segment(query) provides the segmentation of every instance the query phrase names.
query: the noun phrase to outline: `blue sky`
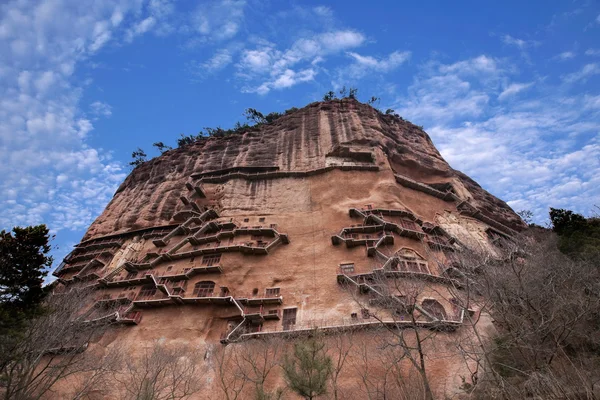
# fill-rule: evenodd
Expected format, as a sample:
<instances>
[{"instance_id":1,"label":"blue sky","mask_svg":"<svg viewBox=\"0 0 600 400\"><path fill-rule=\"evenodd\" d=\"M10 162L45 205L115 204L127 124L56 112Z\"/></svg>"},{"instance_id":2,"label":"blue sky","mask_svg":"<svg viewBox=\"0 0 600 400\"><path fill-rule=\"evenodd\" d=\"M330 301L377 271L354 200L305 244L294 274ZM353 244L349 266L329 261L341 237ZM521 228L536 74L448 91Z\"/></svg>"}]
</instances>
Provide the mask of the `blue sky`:
<instances>
[{"instance_id":1,"label":"blue sky","mask_svg":"<svg viewBox=\"0 0 600 400\"><path fill-rule=\"evenodd\" d=\"M40 1L14 0L0 4L0 227L46 223L56 235L57 259L67 253L105 206L129 170L130 153L138 146L153 156L152 143L158 141L173 144L180 133L196 133L204 127L229 127L241 119L244 108L251 107L267 112L303 106L344 85L359 88L359 98L381 97L380 109L393 108L405 118L425 128L447 161L518 210L532 209L538 222L545 222L549 206L568 208L589 216L600 203L600 3L593 1L428 2L427 7L411 2L389 1L370 2L358 1L323 2L232 0L203 2L158 0L68 1Z\"/></svg>"}]
</instances>

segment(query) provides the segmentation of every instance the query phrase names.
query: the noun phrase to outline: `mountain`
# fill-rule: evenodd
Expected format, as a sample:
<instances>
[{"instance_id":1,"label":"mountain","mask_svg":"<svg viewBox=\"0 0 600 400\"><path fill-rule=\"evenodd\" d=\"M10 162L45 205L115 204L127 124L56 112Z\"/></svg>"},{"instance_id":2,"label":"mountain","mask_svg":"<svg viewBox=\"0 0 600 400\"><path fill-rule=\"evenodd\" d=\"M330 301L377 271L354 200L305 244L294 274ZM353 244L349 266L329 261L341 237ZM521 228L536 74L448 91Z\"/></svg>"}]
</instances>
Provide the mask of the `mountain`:
<instances>
[{"instance_id":1,"label":"mountain","mask_svg":"<svg viewBox=\"0 0 600 400\"><path fill-rule=\"evenodd\" d=\"M194 143L167 152L135 168L118 189L112 201L89 228L82 241L55 272L63 289L92 285L97 292L95 303L98 317L131 326L101 340L102 346L127 343L133 356L155 341L241 346L258 338L299 337L315 328L332 334L363 328L388 326L439 331L441 344L463 337L465 312L477 314L477 305L463 303L455 293L461 255L476 251L495 256L502 241L511 239L527 226L506 203L490 194L468 176L450 167L421 128L397 116L382 113L368 105L348 98L314 103L285 115L269 124L261 124L238 134L203 138ZM448 356L432 361L437 391L461 385L460 376L468 376L465 365ZM400 287L391 288L383 281L418 282L419 289L410 300ZM374 296L402 302L391 311L374 300ZM210 390L218 396L214 376Z\"/></svg>"}]
</instances>

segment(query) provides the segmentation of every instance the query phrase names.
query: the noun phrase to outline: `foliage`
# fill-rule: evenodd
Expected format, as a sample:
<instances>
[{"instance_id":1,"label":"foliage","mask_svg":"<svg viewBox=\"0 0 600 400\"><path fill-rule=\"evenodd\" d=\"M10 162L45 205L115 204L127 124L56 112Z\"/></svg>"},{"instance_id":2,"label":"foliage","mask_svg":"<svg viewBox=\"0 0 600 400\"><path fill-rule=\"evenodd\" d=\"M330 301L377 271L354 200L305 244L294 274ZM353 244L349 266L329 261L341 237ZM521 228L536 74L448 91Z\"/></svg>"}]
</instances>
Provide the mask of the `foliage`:
<instances>
[{"instance_id":1,"label":"foliage","mask_svg":"<svg viewBox=\"0 0 600 400\"><path fill-rule=\"evenodd\" d=\"M379 102L380 100L380 98L375 96L372 96L367 102L367 104L371 105L375 105L374 104Z\"/></svg>"},{"instance_id":2,"label":"foliage","mask_svg":"<svg viewBox=\"0 0 600 400\"><path fill-rule=\"evenodd\" d=\"M353 99L357 99L358 88L352 88L352 86L349 90L348 94L348 98Z\"/></svg>"},{"instance_id":3,"label":"foliage","mask_svg":"<svg viewBox=\"0 0 600 400\"><path fill-rule=\"evenodd\" d=\"M403 119L400 115L396 113L394 109L393 109L390 108L385 111L385 115L389 115L395 117L400 120L404 120Z\"/></svg>"},{"instance_id":4,"label":"foliage","mask_svg":"<svg viewBox=\"0 0 600 400\"><path fill-rule=\"evenodd\" d=\"M572 257L583 258L598 257L600 254L600 218L586 218L581 215L569 210L550 208L550 217L553 231L559 236L559 249L564 253Z\"/></svg>"},{"instance_id":5,"label":"foliage","mask_svg":"<svg viewBox=\"0 0 600 400\"><path fill-rule=\"evenodd\" d=\"M327 392L327 384L332 372L332 362L330 357L326 353L325 348L325 344L316 337L313 337L294 344L293 355L285 355L283 366L284 374L289 387L298 394L306 399L312 399Z\"/></svg>"},{"instance_id":6,"label":"foliage","mask_svg":"<svg viewBox=\"0 0 600 400\"><path fill-rule=\"evenodd\" d=\"M161 152L161 154L169 150L172 150L172 147L167 145L165 145L162 141L160 142L156 142L152 145L155 147Z\"/></svg>"},{"instance_id":7,"label":"foliage","mask_svg":"<svg viewBox=\"0 0 600 400\"><path fill-rule=\"evenodd\" d=\"M12 233L2 230L0 234L0 357L0 363L4 363L13 356L12 351L14 346L22 336L22 330L28 320L40 314L43 310L41 304L46 294L42 286L47 272L44 270L52 265L52 257L48 255L51 248L48 243L50 238L48 228L44 225L39 225L22 228L18 227L13 228Z\"/></svg>"},{"instance_id":8,"label":"foliage","mask_svg":"<svg viewBox=\"0 0 600 400\"><path fill-rule=\"evenodd\" d=\"M180 138L177 139L177 145L178 147L182 147L187 145L192 144L197 140L199 136L193 135L188 135L180 134Z\"/></svg>"},{"instance_id":9,"label":"foliage","mask_svg":"<svg viewBox=\"0 0 600 400\"><path fill-rule=\"evenodd\" d=\"M560 235L569 235L578 230L584 229L586 225L586 220L584 217L569 210L561 209L550 208L550 218L552 223L552 227L553 231Z\"/></svg>"},{"instance_id":10,"label":"foliage","mask_svg":"<svg viewBox=\"0 0 600 400\"><path fill-rule=\"evenodd\" d=\"M485 301L478 305L482 314L489 314L496 329L493 340L480 342L482 352L472 351L469 356L472 360L478 359L486 373L483 379L472 378L474 398L542 398L547 399L588 398L597 380L596 366L600 352L600 332L597 321L600 316L600 269L597 259L570 258L557 249L563 238L547 230L532 227L521 237L504 241L497 249L499 257L492 258L472 252L461 256L460 264L469 285L476 289ZM572 213L559 210L553 216L559 230L564 233L574 223L576 227L583 221ZM477 333L480 328L476 324L476 320L467 314L466 318ZM563 396L570 392L573 396Z\"/></svg>"},{"instance_id":11,"label":"foliage","mask_svg":"<svg viewBox=\"0 0 600 400\"><path fill-rule=\"evenodd\" d=\"M0 234L0 306L16 308L25 311L40 304L45 294L42 288L43 280L47 273L44 269L48 268L52 263L52 257L47 255L51 249L48 243L50 238L48 229L44 224L22 228L18 227L13 228L12 233L2 230Z\"/></svg>"},{"instance_id":12,"label":"foliage","mask_svg":"<svg viewBox=\"0 0 600 400\"><path fill-rule=\"evenodd\" d=\"M261 124L266 122L265 116L260 112L257 110L253 108L247 108L244 112L243 116L244 115L248 121L252 121L256 124Z\"/></svg>"},{"instance_id":13,"label":"foliage","mask_svg":"<svg viewBox=\"0 0 600 400\"><path fill-rule=\"evenodd\" d=\"M526 224L531 225L533 222L533 212L529 210L521 210L517 212L517 213Z\"/></svg>"},{"instance_id":14,"label":"foliage","mask_svg":"<svg viewBox=\"0 0 600 400\"><path fill-rule=\"evenodd\" d=\"M332 91L328 91L323 97L323 101L330 101L336 99L336 94Z\"/></svg>"},{"instance_id":15,"label":"foliage","mask_svg":"<svg viewBox=\"0 0 600 400\"><path fill-rule=\"evenodd\" d=\"M147 161L147 157L146 153L142 149L138 147L137 150L133 151L132 154L132 158L133 160L128 164L130 165L134 167L134 168L142 164Z\"/></svg>"}]
</instances>

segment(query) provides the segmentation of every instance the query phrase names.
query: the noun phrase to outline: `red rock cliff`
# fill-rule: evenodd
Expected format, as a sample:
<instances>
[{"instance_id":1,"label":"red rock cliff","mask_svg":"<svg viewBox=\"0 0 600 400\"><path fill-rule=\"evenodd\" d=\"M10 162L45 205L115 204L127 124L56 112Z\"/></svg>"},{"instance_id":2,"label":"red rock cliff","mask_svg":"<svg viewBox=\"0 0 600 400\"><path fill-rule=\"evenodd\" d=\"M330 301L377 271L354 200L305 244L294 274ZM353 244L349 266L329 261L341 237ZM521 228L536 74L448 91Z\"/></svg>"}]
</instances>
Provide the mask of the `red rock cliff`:
<instances>
[{"instance_id":1,"label":"red rock cliff","mask_svg":"<svg viewBox=\"0 0 600 400\"><path fill-rule=\"evenodd\" d=\"M441 156L426 133L414 124L379 112L370 106L351 99L314 103L282 117L271 124L251 129L246 133L205 139L191 145L169 151L137 167L121 185L104 211L89 228L83 240L156 226L172 224L172 216L184 207L179 198L186 193L185 183L195 174L228 169L261 167L265 170L304 172L318 170L339 162L360 158L360 154L351 154L353 146L379 148L386 156L384 168L390 168L394 173L428 185L441 192L453 192L458 199L475 208L470 210L516 230L524 228L523 222L506 203L490 194L466 175L450 167ZM219 198L215 196L210 205L219 209ZM248 168L247 172L261 171Z\"/></svg>"}]
</instances>

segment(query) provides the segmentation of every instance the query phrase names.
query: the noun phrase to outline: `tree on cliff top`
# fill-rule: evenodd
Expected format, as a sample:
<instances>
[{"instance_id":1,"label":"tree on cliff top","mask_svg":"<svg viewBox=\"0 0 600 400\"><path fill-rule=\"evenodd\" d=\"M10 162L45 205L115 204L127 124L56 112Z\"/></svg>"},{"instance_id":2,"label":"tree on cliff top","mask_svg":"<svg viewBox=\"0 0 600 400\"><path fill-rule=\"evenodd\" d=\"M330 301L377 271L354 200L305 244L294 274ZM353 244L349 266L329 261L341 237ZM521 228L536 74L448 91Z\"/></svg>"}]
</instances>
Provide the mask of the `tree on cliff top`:
<instances>
[{"instance_id":1,"label":"tree on cliff top","mask_svg":"<svg viewBox=\"0 0 600 400\"><path fill-rule=\"evenodd\" d=\"M312 399L327 392L327 384L332 372L332 362L330 357L326 353L325 348L325 344L316 338L314 337L308 339L294 344L293 356L286 355L284 360L283 367L285 377L288 384L291 389L306 399Z\"/></svg>"},{"instance_id":2,"label":"tree on cliff top","mask_svg":"<svg viewBox=\"0 0 600 400\"><path fill-rule=\"evenodd\" d=\"M132 152L132 158L133 160L128 164L130 165L134 168L142 164L147 161L147 156L143 149L139 148L137 150Z\"/></svg>"}]
</instances>

